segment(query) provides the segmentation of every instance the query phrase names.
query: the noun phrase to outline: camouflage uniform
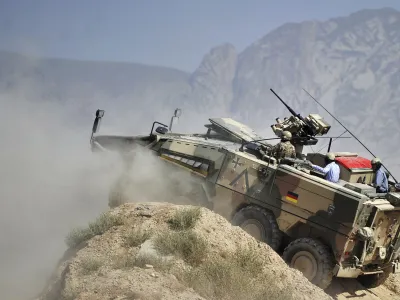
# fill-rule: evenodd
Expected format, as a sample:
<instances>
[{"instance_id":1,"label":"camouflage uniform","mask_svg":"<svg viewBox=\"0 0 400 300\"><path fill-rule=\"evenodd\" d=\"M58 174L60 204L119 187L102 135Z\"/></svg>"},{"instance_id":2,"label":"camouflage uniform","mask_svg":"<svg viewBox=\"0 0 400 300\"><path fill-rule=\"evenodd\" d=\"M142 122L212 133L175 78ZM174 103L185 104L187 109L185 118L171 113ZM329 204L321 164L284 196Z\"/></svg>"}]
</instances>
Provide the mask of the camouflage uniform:
<instances>
[{"instance_id":1,"label":"camouflage uniform","mask_svg":"<svg viewBox=\"0 0 400 300\"><path fill-rule=\"evenodd\" d=\"M276 145L272 148L272 154L276 159L280 159L285 157L289 157L294 158L296 157L295 147L292 145L290 141L286 140L287 141L282 141Z\"/></svg>"}]
</instances>

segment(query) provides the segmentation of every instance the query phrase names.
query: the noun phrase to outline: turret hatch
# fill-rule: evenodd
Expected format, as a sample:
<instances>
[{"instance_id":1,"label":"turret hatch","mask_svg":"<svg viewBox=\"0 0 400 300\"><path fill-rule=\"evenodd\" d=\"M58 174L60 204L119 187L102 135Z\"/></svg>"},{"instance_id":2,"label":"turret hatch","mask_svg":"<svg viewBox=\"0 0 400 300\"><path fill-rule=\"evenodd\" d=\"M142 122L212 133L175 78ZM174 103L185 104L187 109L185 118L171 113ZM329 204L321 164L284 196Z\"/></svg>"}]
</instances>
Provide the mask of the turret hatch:
<instances>
[{"instance_id":1,"label":"turret hatch","mask_svg":"<svg viewBox=\"0 0 400 300\"><path fill-rule=\"evenodd\" d=\"M239 142L243 140L247 142L251 142L251 141L263 139L263 137L257 134L253 129L242 123L234 120L230 118L210 118L209 121L213 124L212 129L216 131L221 134L228 136L233 137Z\"/></svg>"}]
</instances>

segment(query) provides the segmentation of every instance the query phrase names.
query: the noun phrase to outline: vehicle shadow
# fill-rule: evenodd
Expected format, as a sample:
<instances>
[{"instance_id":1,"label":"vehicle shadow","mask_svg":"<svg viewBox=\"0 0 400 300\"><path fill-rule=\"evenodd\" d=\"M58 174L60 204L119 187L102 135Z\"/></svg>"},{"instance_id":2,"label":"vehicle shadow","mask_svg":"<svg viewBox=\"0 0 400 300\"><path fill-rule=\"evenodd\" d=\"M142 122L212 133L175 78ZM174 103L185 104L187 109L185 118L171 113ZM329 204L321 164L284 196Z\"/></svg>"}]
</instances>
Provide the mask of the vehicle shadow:
<instances>
[{"instance_id":1,"label":"vehicle shadow","mask_svg":"<svg viewBox=\"0 0 400 300\"><path fill-rule=\"evenodd\" d=\"M400 295L397 295L383 286L378 287L373 289L367 289L362 285L355 279L341 278L334 278L331 285L325 290L326 293L336 300L352 299L371 300L400 299Z\"/></svg>"}]
</instances>

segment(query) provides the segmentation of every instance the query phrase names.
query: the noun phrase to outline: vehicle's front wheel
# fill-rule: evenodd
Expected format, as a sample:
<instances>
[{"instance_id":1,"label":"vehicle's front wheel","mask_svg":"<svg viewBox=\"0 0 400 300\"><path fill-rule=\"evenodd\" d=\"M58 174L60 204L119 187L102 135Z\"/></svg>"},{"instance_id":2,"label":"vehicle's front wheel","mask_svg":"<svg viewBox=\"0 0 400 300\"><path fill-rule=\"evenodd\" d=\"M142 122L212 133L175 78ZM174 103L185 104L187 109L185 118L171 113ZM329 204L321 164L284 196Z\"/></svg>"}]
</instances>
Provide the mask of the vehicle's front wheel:
<instances>
[{"instance_id":1,"label":"vehicle's front wheel","mask_svg":"<svg viewBox=\"0 0 400 300\"><path fill-rule=\"evenodd\" d=\"M333 269L334 265L333 261L333 257L328 247L320 241L312 238L300 238L290 243L285 249L282 257L289 266L302 272L305 277L312 283L325 290L331 283L333 276Z\"/></svg>"},{"instance_id":2,"label":"vehicle's front wheel","mask_svg":"<svg viewBox=\"0 0 400 300\"><path fill-rule=\"evenodd\" d=\"M282 235L277 223L275 217L273 213L259 206L250 205L243 208L236 213L233 218L231 222L233 226L239 226L245 231L256 239L266 243L274 250L277 251L281 244L282 239Z\"/></svg>"},{"instance_id":3,"label":"vehicle's front wheel","mask_svg":"<svg viewBox=\"0 0 400 300\"><path fill-rule=\"evenodd\" d=\"M388 278L392 272L391 273L392 269L390 267L383 270L383 273L374 274L366 275L362 275L356 278L365 288L374 288L379 286L385 282Z\"/></svg>"}]
</instances>

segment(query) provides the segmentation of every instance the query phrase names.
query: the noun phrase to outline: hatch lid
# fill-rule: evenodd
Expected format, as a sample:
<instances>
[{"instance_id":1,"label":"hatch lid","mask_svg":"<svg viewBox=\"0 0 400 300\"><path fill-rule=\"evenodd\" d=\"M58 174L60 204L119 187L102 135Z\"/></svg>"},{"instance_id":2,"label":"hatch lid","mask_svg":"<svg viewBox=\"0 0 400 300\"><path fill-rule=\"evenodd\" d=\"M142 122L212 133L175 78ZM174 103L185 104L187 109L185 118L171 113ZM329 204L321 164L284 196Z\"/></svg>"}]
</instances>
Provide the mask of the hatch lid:
<instances>
[{"instance_id":1,"label":"hatch lid","mask_svg":"<svg viewBox=\"0 0 400 300\"><path fill-rule=\"evenodd\" d=\"M225 132L229 135L233 135L240 140L245 140L243 141L250 142L255 140L259 140L264 138L256 133L253 129L246 125L240 122L234 120L230 118L210 118L209 121L221 131Z\"/></svg>"}]
</instances>

